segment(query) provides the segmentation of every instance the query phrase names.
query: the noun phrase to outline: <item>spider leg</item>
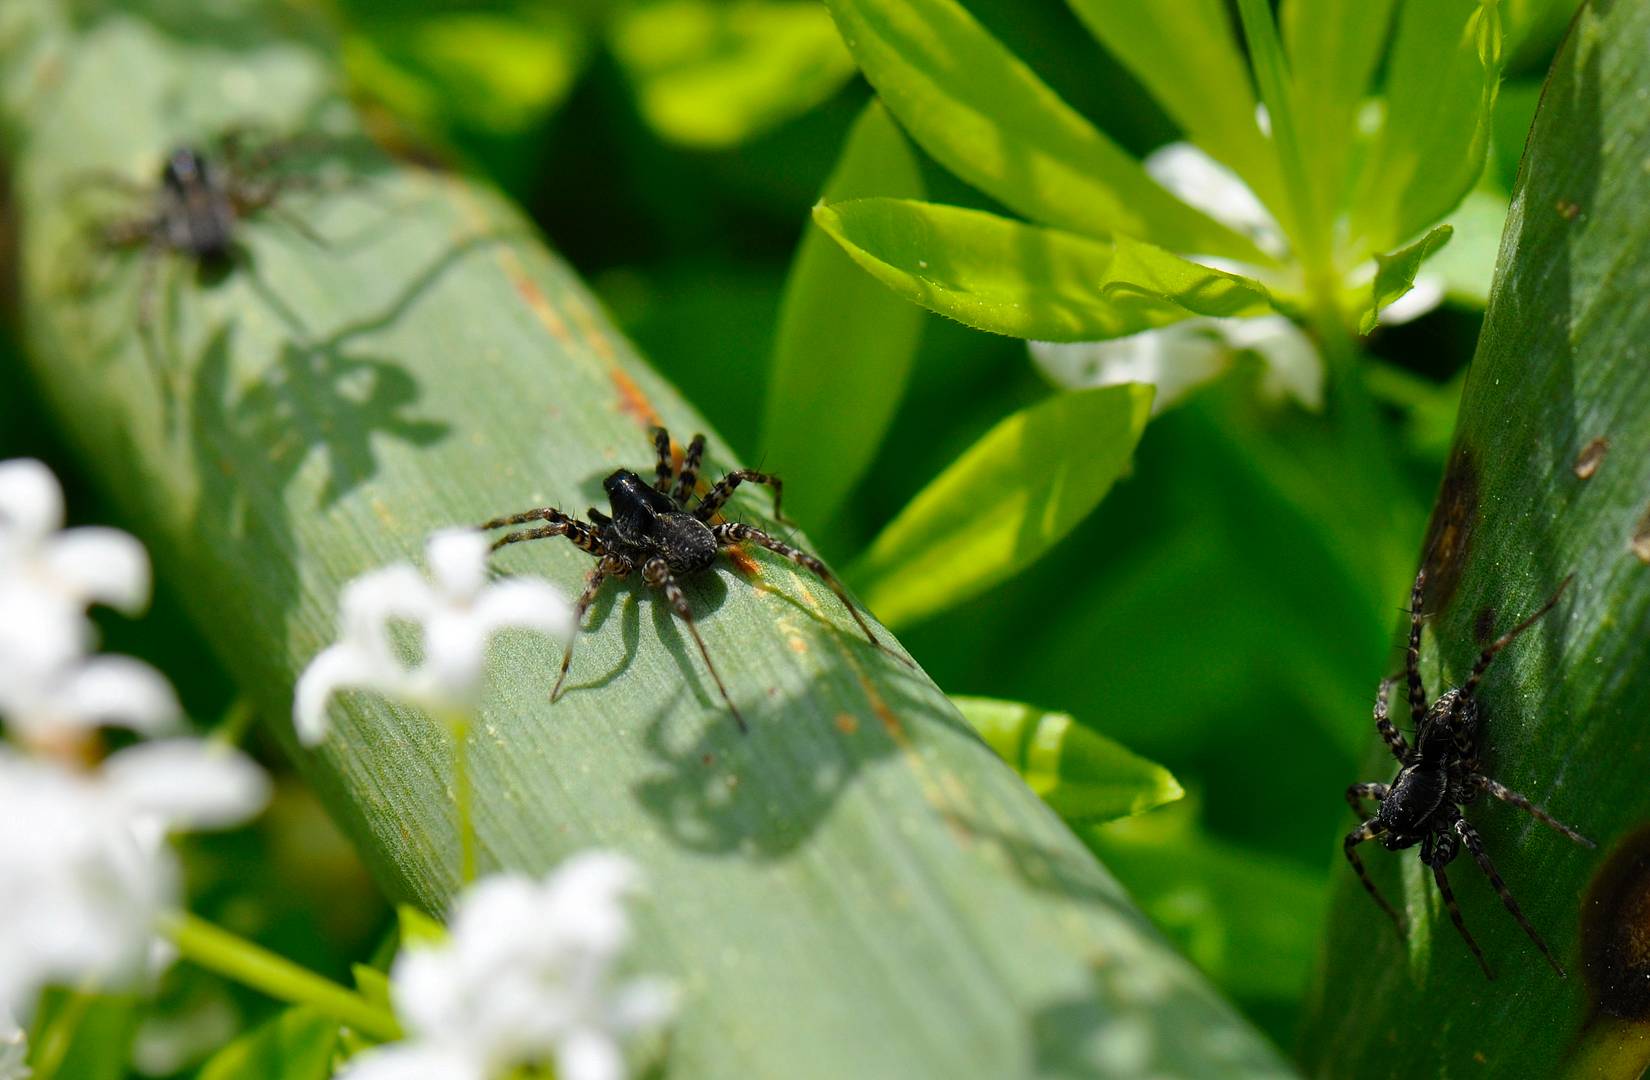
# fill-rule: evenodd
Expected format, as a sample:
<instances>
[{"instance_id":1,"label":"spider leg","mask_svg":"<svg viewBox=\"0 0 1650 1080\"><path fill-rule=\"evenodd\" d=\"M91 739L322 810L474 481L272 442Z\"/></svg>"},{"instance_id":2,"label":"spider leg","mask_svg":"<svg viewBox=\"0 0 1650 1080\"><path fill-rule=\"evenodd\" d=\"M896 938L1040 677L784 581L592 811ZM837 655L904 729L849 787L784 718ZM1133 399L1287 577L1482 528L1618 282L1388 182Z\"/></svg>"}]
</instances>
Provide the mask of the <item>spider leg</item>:
<instances>
[{"instance_id":1,"label":"spider leg","mask_svg":"<svg viewBox=\"0 0 1650 1080\"><path fill-rule=\"evenodd\" d=\"M1419 667L1423 615L1422 610L1425 576L1425 567L1418 571L1413 585L1409 610L1411 621L1406 657L1407 695L1412 716L1412 724L1418 731L1427 711L1426 697Z\"/></svg>"},{"instance_id":2,"label":"spider leg","mask_svg":"<svg viewBox=\"0 0 1650 1080\"><path fill-rule=\"evenodd\" d=\"M671 441L667 428L655 427L652 432L656 453L656 476L654 487L658 492L669 493L674 472L670 447Z\"/></svg>"},{"instance_id":3,"label":"spider leg","mask_svg":"<svg viewBox=\"0 0 1650 1080\"><path fill-rule=\"evenodd\" d=\"M698 631L689 605L677 582L662 557L654 556L642 566L643 580L650 586L661 589L677 615L683 622L697 646L712 677L724 701L742 733L748 733L748 726L734 703L712 661L709 652Z\"/></svg>"},{"instance_id":4,"label":"spider leg","mask_svg":"<svg viewBox=\"0 0 1650 1080\"><path fill-rule=\"evenodd\" d=\"M559 697L569 671L575 642L582 629L582 620L605 580L610 577L621 578L627 576L633 568L629 561L619 556L610 554L603 557L600 563L587 574L585 586L574 606L574 632L565 645L559 674L550 694L550 700L553 704Z\"/></svg>"},{"instance_id":5,"label":"spider leg","mask_svg":"<svg viewBox=\"0 0 1650 1080\"><path fill-rule=\"evenodd\" d=\"M788 522L781 510L783 482L779 477L751 469L738 469L729 473L716 483L692 512L702 521L708 522L722 507L741 483L746 481L771 486L774 494L773 517L780 522Z\"/></svg>"},{"instance_id":6,"label":"spider leg","mask_svg":"<svg viewBox=\"0 0 1650 1080\"><path fill-rule=\"evenodd\" d=\"M1494 641L1481 652L1468 679L1461 689L1462 696L1468 699L1472 698L1481 679L1496 655L1555 606L1574 577L1573 573L1562 581L1554 592L1537 610Z\"/></svg>"},{"instance_id":7,"label":"spider leg","mask_svg":"<svg viewBox=\"0 0 1650 1080\"><path fill-rule=\"evenodd\" d=\"M1528 936L1537 946L1557 973L1562 977L1568 976L1545 942L1526 918L1490 859L1476 830L1463 818L1458 818L1453 825L1455 831L1499 895L1504 905Z\"/></svg>"},{"instance_id":8,"label":"spider leg","mask_svg":"<svg viewBox=\"0 0 1650 1080\"><path fill-rule=\"evenodd\" d=\"M1471 783L1496 798L1526 812L1540 822L1574 842L1589 848L1596 848L1595 843L1572 828L1559 821L1543 809L1535 805L1526 797L1509 789L1498 782L1484 775L1475 773L1469 778Z\"/></svg>"},{"instance_id":9,"label":"spider leg","mask_svg":"<svg viewBox=\"0 0 1650 1080\"><path fill-rule=\"evenodd\" d=\"M1487 978L1491 980L1495 978L1479 946L1466 927L1454 895L1447 879L1442 863L1435 863L1431 868L1437 886L1443 898L1446 908L1455 927L1469 947Z\"/></svg>"},{"instance_id":10,"label":"spider leg","mask_svg":"<svg viewBox=\"0 0 1650 1080\"><path fill-rule=\"evenodd\" d=\"M579 548L593 555L602 556L608 553L596 529L554 508L544 507L490 520L478 527L483 530L487 530L535 521L547 521L548 525L538 528L511 532L495 540L491 546L494 551L509 544L564 535Z\"/></svg>"},{"instance_id":11,"label":"spider leg","mask_svg":"<svg viewBox=\"0 0 1650 1080\"><path fill-rule=\"evenodd\" d=\"M686 501L693 493L697 483L697 472L700 465L705 447L705 435L699 434L694 436L687 449L671 495L679 505L685 505Z\"/></svg>"},{"instance_id":12,"label":"spider leg","mask_svg":"<svg viewBox=\"0 0 1650 1080\"><path fill-rule=\"evenodd\" d=\"M1402 762L1406 760L1410 749L1406 739L1391 723L1388 711L1390 692L1398 676L1389 676L1380 683L1374 708L1374 720L1379 733L1388 746L1395 758Z\"/></svg>"},{"instance_id":13,"label":"spider leg","mask_svg":"<svg viewBox=\"0 0 1650 1080\"><path fill-rule=\"evenodd\" d=\"M1346 800L1356 814L1362 819L1365 811L1361 801L1365 799L1384 800L1390 791L1388 785L1380 783L1362 783L1351 785L1346 791Z\"/></svg>"},{"instance_id":14,"label":"spider leg","mask_svg":"<svg viewBox=\"0 0 1650 1080\"><path fill-rule=\"evenodd\" d=\"M1379 906L1393 921L1401 937L1403 933L1403 924L1399 915L1384 898L1367 874L1366 868L1354 849L1359 844L1376 837L1385 830L1372 818L1344 837L1343 850L1363 886Z\"/></svg>"}]
</instances>

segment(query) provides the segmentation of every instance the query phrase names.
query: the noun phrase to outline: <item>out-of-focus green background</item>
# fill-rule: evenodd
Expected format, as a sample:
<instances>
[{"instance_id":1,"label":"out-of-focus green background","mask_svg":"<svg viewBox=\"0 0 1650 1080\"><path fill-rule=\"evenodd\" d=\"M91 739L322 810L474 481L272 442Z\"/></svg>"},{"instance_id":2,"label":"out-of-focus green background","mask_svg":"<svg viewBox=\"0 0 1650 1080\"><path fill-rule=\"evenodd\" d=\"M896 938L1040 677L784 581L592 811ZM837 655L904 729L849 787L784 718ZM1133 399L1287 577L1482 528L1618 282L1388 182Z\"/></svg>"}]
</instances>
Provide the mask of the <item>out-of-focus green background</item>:
<instances>
[{"instance_id":1,"label":"out-of-focus green background","mask_svg":"<svg viewBox=\"0 0 1650 1080\"><path fill-rule=\"evenodd\" d=\"M1332 876L1346 872L1335 843L1350 822L1340 794L1366 757L1374 683L1399 661L1391 636L1448 444L1458 383L1476 336L1482 308L1464 298L1370 339L1369 380L1382 405L1378 437L1358 443L1293 404L1268 404L1252 391L1259 366L1243 366L1150 424L1131 472L1090 519L1033 568L935 620L902 631L901 638L947 691L1021 700L1064 711L1170 768L1191 793L1184 804L1100 829L1087 838L1159 925L1282 1045L1289 1046ZM477 5L398 0L337 0L331 10L354 86L382 141L436 163L485 175L529 209L552 243L596 289L619 324L745 458L761 465L770 355L786 270L849 126L869 97L822 6L809 0L577 0ZM298 783L285 782L272 812L249 830L189 842L194 909L339 978L385 934L388 914L348 849ZM1023 345L929 316L909 391L873 466L837 516L799 522L826 558L845 566L918 489L1000 418L1048 394ZM1147 95L1100 51L1064 4L969 0L965 5L1073 105L1134 153L1145 154L1178 134ZM179 969L140 1035L138 1060L152 1076L186 1075L200 1054L273 1005ZM1504 202L1559 26L1546 28L1520 50L1501 95L1495 144L1480 192L1481 228L1459 230L1450 258L1487 283ZM220 721L234 693L178 610L175 582L163 581L147 618L105 620L107 647L144 656L168 673L203 726ZM38 415L15 356L15 305L7 304L8 335L0 344L0 457L41 456L66 480L73 521L121 522L78 481L72 456ZM984 198L925 161L932 200L984 207Z\"/></svg>"}]
</instances>

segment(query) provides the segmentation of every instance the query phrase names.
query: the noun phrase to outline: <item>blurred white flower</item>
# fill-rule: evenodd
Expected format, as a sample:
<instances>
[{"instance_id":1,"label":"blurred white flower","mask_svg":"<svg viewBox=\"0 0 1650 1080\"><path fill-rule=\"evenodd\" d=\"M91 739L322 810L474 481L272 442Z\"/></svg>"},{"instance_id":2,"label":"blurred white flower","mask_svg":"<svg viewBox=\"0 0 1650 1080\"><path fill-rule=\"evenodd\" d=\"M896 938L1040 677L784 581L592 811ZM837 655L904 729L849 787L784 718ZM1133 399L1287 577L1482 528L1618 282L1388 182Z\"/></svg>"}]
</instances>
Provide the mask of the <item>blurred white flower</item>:
<instances>
[{"instance_id":1,"label":"blurred white flower","mask_svg":"<svg viewBox=\"0 0 1650 1080\"><path fill-rule=\"evenodd\" d=\"M432 712L447 713L472 709L481 687L487 643L497 631L514 626L562 638L573 630L571 608L564 596L547 582L528 578L510 578L491 583L485 581L489 539L472 529L454 529L433 533L427 544L429 582L409 564L395 564L362 576L346 585L341 602L341 640L318 654L299 679L295 694L294 721L302 742L316 744L327 731L326 704L334 693L345 688L363 688ZM422 637L422 660L410 666L399 660L390 640L390 623L399 620L415 624Z\"/></svg>"},{"instance_id":2,"label":"blurred white flower","mask_svg":"<svg viewBox=\"0 0 1650 1080\"><path fill-rule=\"evenodd\" d=\"M10 1011L0 1005L0 1080L28 1080L32 1072L26 1064L27 1050L27 1040L25 1034Z\"/></svg>"},{"instance_id":3,"label":"blurred white flower","mask_svg":"<svg viewBox=\"0 0 1650 1080\"><path fill-rule=\"evenodd\" d=\"M1253 192L1233 171L1191 143L1179 142L1164 145L1147 156L1142 165L1152 178L1182 201L1248 237L1265 253L1280 258L1288 253L1288 242L1277 221ZM1209 259L1193 256L1196 261L1212 265ZM1225 264L1220 268L1231 268L1234 264Z\"/></svg>"},{"instance_id":4,"label":"blurred white flower","mask_svg":"<svg viewBox=\"0 0 1650 1080\"><path fill-rule=\"evenodd\" d=\"M10 662L0 655L0 717L9 732L30 746L58 745L101 726L121 726L150 736L175 731L182 711L171 686L159 671L130 657L109 655L70 660L46 667Z\"/></svg>"},{"instance_id":5,"label":"blurred white flower","mask_svg":"<svg viewBox=\"0 0 1650 1080\"><path fill-rule=\"evenodd\" d=\"M114 529L94 527L63 530L63 495L52 472L39 461L20 459L0 463L0 657L9 657L12 663L50 668L90 646L94 631L84 612L91 603L103 603L132 613L147 603L150 587L149 562L143 548L132 536Z\"/></svg>"},{"instance_id":6,"label":"blurred white flower","mask_svg":"<svg viewBox=\"0 0 1650 1080\"><path fill-rule=\"evenodd\" d=\"M637 887L640 872L629 859L611 853L591 852L574 857L542 882L516 873L488 877L459 897L445 942L407 945L391 970L392 997L407 1040L363 1055L342 1075L349 1080L430 1080L450 1078L494 1080L515 1067L553 1062L558 1080L620 1080L625 1074L622 1038L662 1025L674 1012L674 994L668 983L648 977L615 982L613 967L630 939L631 927L622 901Z\"/></svg>"},{"instance_id":7,"label":"blurred white flower","mask_svg":"<svg viewBox=\"0 0 1650 1080\"><path fill-rule=\"evenodd\" d=\"M1242 354L1257 356L1263 365L1260 393L1274 400L1293 398L1308 409L1322 408L1323 369L1312 340L1286 316L1274 315L1243 319L1192 318L1155 330L1106 341L1071 343L1029 342L1028 347L1035 363L1049 380L1062 388L1074 389L1134 382L1156 386L1152 409L1155 416L1183 400L1192 390L1228 371Z\"/></svg>"},{"instance_id":8,"label":"blurred white flower","mask_svg":"<svg viewBox=\"0 0 1650 1080\"><path fill-rule=\"evenodd\" d=\"M144 743L115 752L98 771L80 772L47 760L28 758L0 746L0 935L0 1007L26 1015L38 990L47 985L93 983L107 988L129 983L144 972L158 916L176 901L178 869L164 836L177 830L231 825L253 815L267 799L268 782L261 770L238 751L190 738Z\"/></svg>"}]
</instances>

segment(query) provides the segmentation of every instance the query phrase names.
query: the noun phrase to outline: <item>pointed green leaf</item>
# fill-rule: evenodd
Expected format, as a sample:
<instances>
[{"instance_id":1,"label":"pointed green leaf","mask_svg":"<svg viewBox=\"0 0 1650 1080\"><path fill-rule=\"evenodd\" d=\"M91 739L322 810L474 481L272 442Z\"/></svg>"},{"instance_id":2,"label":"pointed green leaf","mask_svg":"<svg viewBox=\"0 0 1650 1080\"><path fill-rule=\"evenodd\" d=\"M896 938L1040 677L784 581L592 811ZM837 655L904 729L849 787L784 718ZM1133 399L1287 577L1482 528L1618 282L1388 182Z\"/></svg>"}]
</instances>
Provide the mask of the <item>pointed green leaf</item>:
<instances>
[{"instance_id":1,"label":"pointed green leaf","mask_svg":"<svg viewBox=\"0 0 1650 1080\"><path fill-rule=\"evenodd\" d=\"M363 998L386 1013L394 1015L394 1008L389 977L384 971L362 964L353 964L351 969L357 989Z\"/></svg>"},{"instance_id":2,"label":"pointed green leaf","mask_svg":"<svg viewBox=\"0 0 1650 1080\"><path fill-rule=\"evenodd\" d=\"M1062 393L1002 420L914 498L879 535L850 573L872 610L893 626L933 615L1009 577L1044 554L1096 506L1128 464L1149 415L1152 389L1135 383Z\"/></svg>"},{"instance_id":3,"label":"pointed green leaf","mask_svg":"<svg viewBox=\"0 0 1650 1080\"><path fill-rule=\"evenodd\" d=\"M1641 1076L1650 1062L1644 1027L1646 861L1650 795L1641 767L1645 717L1650 715L1650 396L1644 343L1650 339L1650 202L1644 197L1650 142L1645 106L1650 94L1650 4L1617 2L1583 5L1552 68L1529 138L1478 346L1466 374L1453 446L1426 543L1416 545L1428 572L1422 670L1429 691L1462 683L1474 665L1486 630L1504 631L1574 575L1555 609L1498 655L1480 685L1484 772L1599 843L1595 850L1572 843L1507 803L1483 798L1463 810L1523 914L1570 974L1563 980L1548 965L1469 857L1449 868L1462 917L1497 977L1487 983L1413 851L1387 852L1374 843L1364 860L1375 883L1408 918L1413 945L1406 947L1345 865L1339 866L1319 972L1306 1009L1300 1056L1309 1075L1539 1077L1566 1080ZM1360 770L1324 783L1326 801L1346 782L1392 780L1395 764L1372 730Z\"/></svg>"},{"instance_id":4,"label":"pointed green leaf","mask_svg":"<svg viewBox=\"0 0 1650 1080\"><path fill-rule=\"evenodd\" d=\"M1154 246L1118 236L1112 244L1025 224L982 211L909 200L874 198L817 206L813 217L859 264L905 298L976 328L1022 338L1057 341L1095 340L1132 334L1197 315L1232 316L1258 314L1271 308L1264 287L1253 280L1185 260Z\"/></svg>"},{"instance_id":5,"label":"pointed green leaf","mask_svg":"<svg viewBox=\"0 0 1650 1080\"><path fill-rule=\"evenodd\" d=\"M1193 142L1235 171L1274 213L1285 208L1277 154L1269 139L1262 133L1257 120L1257 101L1249 69L1235 36L1225 0L1180 0L1176 3L1120 3L1115 0L1067 0L1096 38L1140 81Z\"/></svg>"},{"instance_id":6,"label":"pointed green leaf","mask_svg":"<svg viewBox=\"0 0 1650 1080\"><path fill-rule=\"evenodd\" d=\"M424 945L435 945L444 942L447 937L446 927L417 908L405 904L397 906L396 910L401 947L411 944Z\"/></svg>"},{"instance_id":7,"label":"pointed green leaf","mask_svg":"<svg viewBox=\"0 0 1650 1080\"><path fill-rule=\"evenodd\" d=\"M1405 242L1449 213L1477 182L1484 165L1501 64L1502 45L1500 16L1494 0L1403 0L1388 66L1385 118L1370 154L1366 157L1351 206L1353 236L1371 251L1384 251Z\"/></svg>"},{"instance_id":8,"label":"pointed green leaf","mask_svg":"<svg viewBox=\"0 0 1650 1080\"><path fill-rule=\"evenodd\" d=\"M1421 265L1448 242L1453 234L1453 227L1447 223L1437 226L1413 243L1390 254L1376 256L1377 269L1372 285L1371 305L1361 315L1359 333L1368 334L1374 329L1381 311L1410 291Z\"/></svg>"},{"instance_id":9,"label":"pointed green leaf","mask_svg":"<svg viewBox=\"0 0 1650 1080\"><path fill-rule=\"evenodd\" d=\"M1041 710L1023 703L952 695L952 701L986 743L1021 775L1028 785L1069 824L1096 823L1136 814L1181 798L1185 791L1165 768L1135 754L1109 738L1076 723L1069 714Z\"/></svg>"},{"instance_id":10,"label":"pointed green leaf","mask_svg":"<svg viewBox=\"0 0 1650 1080\"><path fill-rule=\"evenodd\" d=\"M332 1064L339 1042L339 1026L336 1020L307 1007L287 1008L223 1048L202 1067L198 1080L326 1080L333 1075Z\"/></svg>"},{"instance_id":11,"label":"pointed green leaf","mask_svg":"<svg viewBox=\"0 0 1650 1080\"><path fill-rule=\"evenodd\" d=\"M825 520L841 503L871 461L902 397L926 315L859 269L837 243L810 222L792 266L780 314L763 430L764 462L787 480L788 512L801 523ZM882 106L873 100L856 122L822 198L836 200L873 195L921 197L924 187L914 154Z\"/></svg>"},{"instance_id":12,"label":"pointed green leaf","mask_svg":"<svg viewBox=\"0 0 1650 1080\"><path fill-rule=\"evenodd\" d=\"M951 171L1012 209L1040 223L1100 237L1121 233L1149 240L1171 250L1261 261L1265 257L1245 238L1178 201L1147 175L1140 165L1058 97L1029 67L1010 53L955 0L827 0L844 40L888 108L920 145Z\"/></svg>"}]
</instances>

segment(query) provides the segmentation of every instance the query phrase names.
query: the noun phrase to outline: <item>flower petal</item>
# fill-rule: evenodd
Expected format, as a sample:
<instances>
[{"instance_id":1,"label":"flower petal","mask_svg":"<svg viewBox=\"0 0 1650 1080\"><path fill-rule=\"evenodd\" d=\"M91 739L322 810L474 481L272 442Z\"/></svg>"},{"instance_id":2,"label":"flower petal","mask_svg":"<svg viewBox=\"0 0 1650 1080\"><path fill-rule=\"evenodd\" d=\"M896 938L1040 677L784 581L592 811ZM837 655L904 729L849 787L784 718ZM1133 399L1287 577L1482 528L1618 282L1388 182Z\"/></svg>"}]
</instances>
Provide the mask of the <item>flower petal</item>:
<instances>
[{"instance_id":1,"label":"flower petal","mask_svg":"<svg viewBox=\"0 0 1650 1080\"><path fill-rule=\"evenodd\" d=\"M181 738L134 744L107 757L101 772L105 787L116 800L136 814L157 816L172 828L195 829L224 827L238 824L257 814L268 801L270 786L267 774L246 755L236 749L194 738Z\"/></svg>"},{"instance_id":2,"label":"flower petal","mask_svg":"<svg viewBox=\"0 0 1650 1080\"><path fill-rule=\"evenodd\" d=\"M41 462L31 459L16 459L0 463L0 536L15 536L26 541L40 541L62 526L63 519L63 497L61 487L51 470Z\"/></svg>"},{"instance_id":3,"label":"flower petal","mask_svg":"<svg viewBox=\"0 0 1650 1080\"><path fill-rule=\"evenodd\" d=\"M1287 253L1287 243L1277 221L1246 184L1231 170L1192 143L1179 142L1166 145L1148 155L1142 164L1152 178L1183 201L1252 239L1260 249L1277 257Z\"/></svg>"},{"instance_id":4,"label":"flower petal","mask_svg":"<svg viewBox=\"0 0 1650 1080\"><path fill-rule=\"evenodd\" d=\"M450 600L469 600L480 591L485 580L490 543L487 537L475 529L453 528L432 533L427 542L427 560L432 577L439 591Z\"/></svg>"},{"instance_id":5,"label":"flower petal","mask_svg":"<svg viewBox=\"0 0 1650 1080\"><path fill-rule=\"evenodd\" d=\"M370 1049L351 1059L343 1071L338 1074L337 1080L488 1080L484 1064L455 1047L412 1041Z\"/></svg>"},{"instance_id":6,"label":"flower petal","mask_svg":"<svg viewBox=\"0 0 1650 1080\"><path fill-rule=\"evenodd\" d=\"M573 1031L559 1042L556 1055L556 1073L558 1080L623 1080L626 1073L624 1059L614 1039L602 1031L590 1027Z\"/></svg>"},{"instance_id":7,"label":"flower petal","mask_svg":"<svg viewBox=\"0 0 1650 1080\"><path fill-rule=\"evenodd\" d=\"M98 655L66 672L58 690L59 698L54 709L67 723L88 728L107 725L120 726L151 735L176 730L181 709L171 685L160 672L142 661L120 655Z\"/></svg>"},{"instance_id":8,"label":"flower petal","mask_svg":"<svg viewBox=\"0 0 1650 1080\"><path fill-rule=\"evenodd\" d=\"M69 594L80 600L101 602L131 614L139 612L148 602L151 584L149 558L141 543L125 532L113 528L86 527L68 530L50 539L44 547L43 558L49 572Z\"/></svg>"},{"instance_id":9,"label":"flower petal","mask_svg":"<svg viewBox=\"0 0 1650 1080\"><path fill-rule=\"evenodd\" d=\"M347 640L327 648L314 658L298 679L294 693L293 720L299 740L304 745L317 745L326 735L329 727L327 704L335 692L346 687L373 686L380 669L354 643Z\"/></svg>"},{"instance_id":10,"label":"flower petal","mask_svg":"<svg viewBox=\"0 0 1650 1080\"><path fill-rule=\"evenodd\" d=\"M548 582L528 577L515 577L501 580L487 587L476 601L474 616L489 632L511 627L535 630L564 640L573 631L571 606L563 594Z\"/></svg>"}]
</instances>

